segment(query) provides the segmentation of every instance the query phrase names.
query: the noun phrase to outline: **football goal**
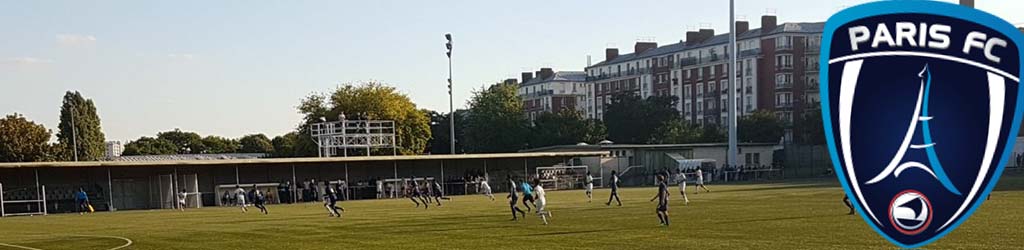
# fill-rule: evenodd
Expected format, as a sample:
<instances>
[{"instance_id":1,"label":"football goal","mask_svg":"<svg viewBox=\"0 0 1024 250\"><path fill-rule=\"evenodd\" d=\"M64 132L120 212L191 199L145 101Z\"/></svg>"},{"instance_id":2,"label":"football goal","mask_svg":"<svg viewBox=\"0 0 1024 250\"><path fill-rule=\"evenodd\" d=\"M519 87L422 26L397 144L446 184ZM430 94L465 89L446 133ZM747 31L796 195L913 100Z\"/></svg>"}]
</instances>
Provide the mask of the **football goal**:
<instances>
[{"instance_id":1,"label":"football goal","mask_svg":"<svg viewBox=\"0 0 1024 250\"><path fill-rule=\"evenodd\" d=\"M47 215L46 198L46 192L45 185L32 187L5 189L2 183L0 183L0 217L31 215Z\"/></svg>"}]
</instances>

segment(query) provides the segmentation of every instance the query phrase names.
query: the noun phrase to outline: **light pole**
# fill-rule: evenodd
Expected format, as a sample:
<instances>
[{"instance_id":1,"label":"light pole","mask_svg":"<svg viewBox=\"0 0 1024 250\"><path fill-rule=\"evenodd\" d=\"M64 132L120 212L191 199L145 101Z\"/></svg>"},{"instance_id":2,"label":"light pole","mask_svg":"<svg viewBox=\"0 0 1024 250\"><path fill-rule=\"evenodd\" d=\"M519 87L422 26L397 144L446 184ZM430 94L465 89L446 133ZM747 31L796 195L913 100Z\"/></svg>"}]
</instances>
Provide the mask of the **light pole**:
<instances>
[{"instance_id":1,"label":"light pole","mask_svg":"<svg viewBox=\"0 0 1024 250\"><path fill-rule=\"evenodd\" d=\"M446 33L445 37L447 41L446 46L447 50L446 54L448 58L449 75L448 82L449 105L450 111L449 115L450 127L450 154L455 154L456 152L455 148L456 148L454 125L455 125L454 118L453 99L452 76L452 50L453 46L452 37L450 33Z\"/></svg>"},{"instance_id":2,"label":"light pole","mask_svg":"<svg viewBox=\"0 0 1024 250\"><path fill-rule=\"evenodd\" d=\"M737 166L737 104L736 95L737 85L736 80L737 68L737 36L735 26L734 0L729 1L730 21L729 19L730 35L729 47L730 55L730 63L729 70L727 71L729 83L729 92L728 96L729 100L728 123L728 153L727 158L729 166Z\"/></svg>"}]
</instances>

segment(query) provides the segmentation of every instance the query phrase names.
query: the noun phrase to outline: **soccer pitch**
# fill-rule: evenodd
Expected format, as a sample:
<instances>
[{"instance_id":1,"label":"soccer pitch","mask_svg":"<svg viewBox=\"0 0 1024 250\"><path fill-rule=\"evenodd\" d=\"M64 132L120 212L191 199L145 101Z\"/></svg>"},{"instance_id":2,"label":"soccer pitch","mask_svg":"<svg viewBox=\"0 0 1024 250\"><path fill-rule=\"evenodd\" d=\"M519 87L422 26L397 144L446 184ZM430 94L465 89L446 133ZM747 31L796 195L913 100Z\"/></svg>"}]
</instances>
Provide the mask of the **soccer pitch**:
<instances>
[{"instance_id":1,"label":"soccer pitch","mask_svg":"<svg viewBox=\"0 0 1024 250\"><path fill-rule=\"evenodd\" d=\"M660 227L654 212L656 204L648 201L655 195L656 188L625 188L620 192L624 206L604 206L610 190L596 189L594 202L588 204L582 190L548 192L549 207L553 214L550 225L541 225L541 219L531 214L524 220L513 222L504 195L498 193L494 202L483 196L456 196L441 207L417 208L407 199L353 201L340 203L346 210L342 219L329 217L322 205L315 203L269 206L270 215L259 214L255 208L242 215L239 209L225 207L194 209L183 212L168 210L128 211L82 215L66 214L30 217L11 217L0 219L0 249L109 249L130 244L122 249L895 249L857 216L846 215L847 209L841 202L843 192L833 178L772 184L746 184L710 185L712 193L689 194L690 204L684 207L676 186L672 188L671 205L672 226ZM1005 175L990 200L985 203L972 218L946 237L926 247L930 249L1018 249L1024 246L1024 212L1024 177Z\"/></svg>"}]
</instances>

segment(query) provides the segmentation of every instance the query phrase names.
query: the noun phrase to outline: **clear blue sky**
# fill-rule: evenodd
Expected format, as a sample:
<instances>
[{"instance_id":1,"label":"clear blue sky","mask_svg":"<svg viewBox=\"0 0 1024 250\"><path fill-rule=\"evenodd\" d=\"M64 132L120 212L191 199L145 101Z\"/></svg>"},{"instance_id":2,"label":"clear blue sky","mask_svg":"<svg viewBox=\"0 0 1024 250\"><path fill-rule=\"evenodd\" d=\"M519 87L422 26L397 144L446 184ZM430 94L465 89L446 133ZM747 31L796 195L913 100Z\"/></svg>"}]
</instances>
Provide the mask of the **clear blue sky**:
<instances>
[{"instance_id":1,"label":"clear blue sky","mask_svg":"<svg viewBox=\"0 0 1024 250\"><path fill-rule=\"evenodd\" d=\"M447 111L445 84L447 73L443 34L451 31L455 40L455 107L464 107L472 89L542 67L552 67L558 70L582 70L589 54L595 63L602 60L605 46L617 46L626 54L638 38L655 38L661 45L680 41L688 29L712 26L718 34L726 31L728 19L726 1L367 1L138 1L7 1L0 5L0 113L18 112L50 129L56 128L62 94L68 90L78 90L96 102L107 140L130 140L175 128L230 137L253 133L277 135L291 131L301 119L294 108L308 93L331 90L340 83L370 80L385 81L408 95L422 108ZM760 14L776 12L781 22L820 22L843 7L865 2L853 0L800 0L784 1L738 0L737 14L759 27ZM1016 0L977 0L978 6L1014 23L1024 22L1024 4Z\"/></svg>"}]
</instances>

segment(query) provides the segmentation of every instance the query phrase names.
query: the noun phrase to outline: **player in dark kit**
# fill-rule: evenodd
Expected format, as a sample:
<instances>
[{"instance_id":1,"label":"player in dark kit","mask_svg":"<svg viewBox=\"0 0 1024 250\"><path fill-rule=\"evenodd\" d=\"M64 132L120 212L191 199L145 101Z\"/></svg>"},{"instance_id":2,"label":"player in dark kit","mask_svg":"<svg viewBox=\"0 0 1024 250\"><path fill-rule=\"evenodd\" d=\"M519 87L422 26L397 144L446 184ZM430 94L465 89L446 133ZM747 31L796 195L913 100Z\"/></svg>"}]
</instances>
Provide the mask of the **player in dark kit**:
<instances>
[{"instance_id":1,"label":"player in dark kit","mask_svg":"<svg viewBox=\"0 0 1024 250\"><path fill-rule=\"evenodd\" d=\"M849 209L848 215L853 215L855 212L854 208L851 203L848 196L844 195L843 200L844 203Z\"/></svg>"},{"instance_id":2,"label":"player in dark kit","mask_svg":"<svg viewBox=\"0 0 1024 250\"><path fill-rule=\"evenodd\" d=\"M658 216L662 226L669 226L668 203L668 199L669 193L665 176L660 174L657 176L659 184L658 193L654 198L653 197L650 201L658 200L658 204L656 210Z\"/></svg>"},{"instance_id":3,"label":"player in dark kit","mask_svg":"<svg viewBox=\"0 0 1024 250\"><path fill-rule=\"evenodd\" d=\"M326 187L324 194L324 207L328 210L330 218L336 216L340 218L343 215L337 210L345 211L343 207L337 206L337 203L339 199L338 193L336 192L336 188L331 188L329 183L325 182L324 183Z\"/></svg>"},{"instance_id":4,"label":"player in dark kit","mask_svg":"<svg viewBox=\"0 0 1024 250\"><path fill-rule=\"evenodd\" d=\"M511 175L508 175L507 178L510 188L508 197L509 201L511 212L513 216L513 221L517 221L518 219L516 212L519 212L523 218L526 218L524 211L517 207L518 195L516 191L517 187L516 182L512 179Z\"/></svg>"},{"instance_id":5,"label":"player in dark kit","mask_svg":"<svg viewBox=\"0 0 1024 250\"><path fill-rule=\"evenodd\" d=\"M258 189L256 185L254 184L251 191L250 190L251 195L250 195L253 200L253 203L256 208L260 209L260 213L261 212L265 214L270 214L265 206L266 201L266 197L264 193Z\"/></svg>"},{"instance_id":6,"label":"player in dark kit","mask_svg":"<svg viewBox=\"0 0 1024 250\"><path fill-rule=\"evenodd\" d=\"M450 198L448 197L444 197L440 183L435 179L429 184L432 188L432 195L437 204L437 206L441 206L441 204L440 200L450 200ZM429 201L430 197L428 197Z\"/></svg>"},{"instance_id":7,"label":"player in dark kit","mask_svg":"<svg viewBox=\"0 0 1024 250\"><path fill-rule=\"evenodd\" d=\"M608 201L605 206L610 206L611 203L613 198L618 204L618 206L622 206L618 193L617 194L618 190L619 178L616 171L614 169L611 173L610 182L611 189L611 193Z\"/></svg>"},{"instance_id":8,"label":"player in dark kit","mask_svg":"<svg viewBox=\"0 0 1024 250\"><path fill-rule=\"evenodd\" d=\"M429 202L423 198L424 196L418 182L416 181L414 176L411 181L411 185L408 189L408 195L411 200L415 203L417 208L419 207L421 202L426 210L429 206Z\"/></svg>"}]
</instances>

